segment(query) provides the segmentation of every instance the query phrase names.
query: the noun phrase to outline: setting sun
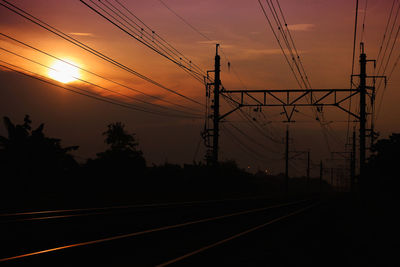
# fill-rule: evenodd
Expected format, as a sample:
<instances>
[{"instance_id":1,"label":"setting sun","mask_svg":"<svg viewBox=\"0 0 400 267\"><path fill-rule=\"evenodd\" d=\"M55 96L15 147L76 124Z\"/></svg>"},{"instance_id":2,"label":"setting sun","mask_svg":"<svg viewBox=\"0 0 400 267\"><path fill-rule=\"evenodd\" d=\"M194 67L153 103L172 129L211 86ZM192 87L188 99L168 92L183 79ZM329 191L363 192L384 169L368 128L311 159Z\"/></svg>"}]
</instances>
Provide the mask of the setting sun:
<instances>
[{"instance_id":1,"label":"setting sun","mask_svg":"<svg viewBox=\"0 0 400 267\"><path fill-rule=\"evenodd\" d=\"M51 78L60 82L65 83L69 83L75 81L80 78L79 68L73 66L73 65L77 65L71 62L70 61L71 65L66 62L61 61L57 61L55 62L54 62L48 74L50 78Z\"/></svg>"}]
</instances>

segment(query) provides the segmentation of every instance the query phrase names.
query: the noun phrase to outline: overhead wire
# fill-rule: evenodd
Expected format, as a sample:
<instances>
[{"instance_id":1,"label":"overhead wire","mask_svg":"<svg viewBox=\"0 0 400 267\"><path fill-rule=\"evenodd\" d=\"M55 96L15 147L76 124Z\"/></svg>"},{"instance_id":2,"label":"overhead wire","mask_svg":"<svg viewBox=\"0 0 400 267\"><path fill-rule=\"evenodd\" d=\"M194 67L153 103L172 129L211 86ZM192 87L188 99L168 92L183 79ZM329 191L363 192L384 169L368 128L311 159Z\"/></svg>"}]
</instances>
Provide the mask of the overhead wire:
<instances>
[{"instance_id":1,"label":"overhead wire","mask_svg":"<svg viewBox=\"0 0 400 267\"><path fill-rule=\"evenodd\" d=\"M194 63L173 46L161 36L156 32L153 30L145 23L130 10L118 0L114 0L114 1L130 14L130 15L136 19L146 28L151 31L154 36L159 38L162 42L172 50L174 51L189 63L190 63L194 66L199 70L203 72L203 71L199 66Z\"/></svg>"},{"instance_id":2,"label":"overhead wire","mask_svg":"<svg viewBox=\"0 0 400 267\"><path fill-rule=\"evenodd\" d=\"M385 76L386 72L386 70L390 61L391 56L394 50L395 44L396 46L398 35L399 37L400 29L400 25L399 25L395 38L390 51L388 60L387 61L384 68L381 76ZM377 113L377 117L378 117L381 109L384 96L385 92L386 92L385 88L384 88L380 98L380 101L378 107ZM390 79L392 74L394 69L397 65L398 59L397 59L394 64L392 68L392 70L390 74ZM380 80L377 90L379 90L382 84L382 80ZM388 81L387 79L385 83Z\"/></svg>"},{"instance_id":3,"label":"overhead wire","mask_svg":"<svg viewBox=\"0 0 400 267\"><path fill-rule=\"evenodd\" d=\"M378 74L381 76L385 76L387 68L392 58L392 56L395 47L398 42L398 39L400 31L400 23L398 27L395 35L392 42L391 41L392 37L393 31L397 23L398 16L400 11L400 3L399 3L391 28L388 39L386 43L385 49L383 53L382 60L380 61L380 65L378 69ZM377 120L380 114L384 97L386 90L386 83L390 80L386 78L385 82L385 86L382 93L381 92L380 97L376 115L375 119ZM394 69L397 65L398 61L398 59L396 59L392 67L389 78L391 78L391 74L393 73ZM377 93L380 89L382 85L382 79L380 79L379 83L376 89ZM391 47L389 54L386 60L385 58L387 50L390 45L391 42ZM388 19L388 23L387 26L391 23ZM393 7L392 5L391 14L392 12ZM384 65L383 70L382 69L382 65L383 67Z\"/></svg>"},{"instance_id":4,"label":"overhead wire","mask_svg":"<svg viewBox=\"0 0 400 267\"><path fill-rule=\"evenodd\" d=\"M61 58L55 56L42 50L32 46L26 43L16 39L10 36L0 32L0 35L28 48L38 52L52 58L69 65L75 68L83 71L97 77L127 89L141 94L147 97L153 98L153 99L186 109L187 107L181 105L167 100L163 98L146 93L142 91L123 84L115 81L93 72L65 60ZM135 100L141 102L156 106L160 108L172 110L177 112L188 113L187 111L178 110L168 107L149 102L135 97Z\"/></svg>"},{"instance_id":5,"label":"overhead wire","mask_svg":"<svg viewBox=\"0 0 400 267\"><path fill-rule=\"evenodd\" d=\"M395 61L393 66L390 72L389 73L387 80L390 81L394 71L398 64L400 60L400 53Z\"/></svg>"},{"instance_id":6,"label":"overhead wire","mask_svg":"<svg viewBox=\"0 0 400 267\"><path fill-rule=\"evenodd\" d=\"M203 104L194 99L184 95L157 82L143 75L107 56L83 43L72 37L55 28L20 8L15 5L10 3L6 0L0 0L5 3L0 3L0 5L6 8L20 16L28 20L46 30L77 46L94 55L134 75L163 89L169 92L179 96L191 102L203 107Z\"/></svg>"},{"instance_id":7,"label":"overhead wire","mask_svg":"<svg viewBox=\"0 0 400 267\"><path fill-rule=\"evenodd\" d=\"M387 31L388 33L389 26L392 16L395 4L398 0L393 0L391 8L389 14L385 29L380 46L378 54L376 60L378 62L380 62L380 58L384 44L386 37Z\"/></svg>"},{"instance_id":8,"label":"overhead wire","mask_svg":"<svg viewBox=\"0 0 400 267\"><path fill-rule=\"evenodd\" d=\"M272 0L270 0L270 6L268 0L265 0L270 8L272 14L275 14L276 19L277 23L278 29L281 33L282 36L285 40L285 42L290 53L293 61L299 74L304 85L304 89L313 90L307 74L301 60L292 36L285 18L283 11L279 2L279 0L275 0L277 4L287 32L288 34L286 35L279 17L278 13ZM322 110L317 107L311 107L321 127L322 133L323 134L329 150L330 150L329 140L327 138L327 134L330 134L331 129L325 127L324 121L325 121L324 115ZM307 94L307 98L311 101L313 100L313 96L308 96ZM295 52L294 54L292 50L292 46Z\"/></svg>"},{"instance_id":9,"label":"overhead wire","mask_svg":"<svg viewBox=\"0 0 400 267\"><path fill-rule=\"evenodd\" d=\"M208 76L204 75L205 72L197 65L185 56L151 28L122 3L117 0L114 1L122 8L122 10L107 0L99 1L109 12L104 9L91 0L89 1L93 4L109 17L106 16L86 3L85 1L80 1L105 19L121 30L159 54L176 64L186 72L202 84L207 85L207 81L210 80ZM207 110L208 102L206 99L206 109L205 116L208 117ZM140 34L140 38L135 36L135 34ZM150 30L151 35L146 29ZM182 64L182 61L185 63L189 65ZM147 41L143 40L147 38Z\"/></svg>"},{"instance_id":10,"label":"overhead wire","mask_svg":"<svg viewBox=\"0 0 400 267\"><path fill-rule=\"evenodd\" d=\"M100 1L101 4L116 15L118 17L127 23L127 24L132 27L128 27L119 20L113 17L116 21L125 27L129 31L133 34L140 34L140 38L133 37L140 42L143 43L141 40L143 40L146 46L151 47L155 51L166 57L168 59L179 66L181 68L187 73L202 84L203 84L203 80L204 74L202 74L197 71L192 70L192 63L190 60L189 67L184 66L181 62L183 58L178 56L180 61L178 63L178 59L174 59L173 57L178 55L174 51L170 49L163 44L155 40L154 36L150 37L148 32L140 29L144 29L142 28L138 29L129 22L132 21L135 25L140 26L120 10L107 0L104 1L109 5L104 4L104 2ZM134 32L133 29L139 32L137 33ZM100 8L105 12L105 9ZM125 19L121 16L127 17ZM146 32L146 35L142 34ZM127 19L130 21L125 20ZM202 72L202 70L199 71Z\"/></svg>"},{"instance_id":11,"label":"overhead wire","mask_svg":"<svg viewBox=\"0 0 400 267\"><path fill-rule=\"evenodd\" d=\"M300 66L300 63L297 63L296 57L295 57L290 44L289 39L284 30L280 21L278 12L277 12L272 0L266 0L267 5L271 13L279 32L281 35L292 59L293 63L296 67L294 69L290 62L287 55L277 34L268 15L264 6L261 2L261 0L258 0L259 4L271 30L287 62L296 81L300 88L312 89L309 84L308 75L307 76L307 82L305 78L306 74L302 73ZM327 133L328 130L323 123L325 119L321 108L316 107L312 107L312 109L315 114L317 122L320 124L322 133L329 151L331 151ZM282 7L280 10L283 15ZM298 74L297 76L295 69L297 70ZM287 26L287 32L289 30ZM299 74L300 80L298 77ZM278 4L278 0L276 0ZM302 82L301 84L300 79Z\"/></svg>"},{"instance_id":12,"label":"overhead wire","mask_svg":"<svg viewBox=\"0 0 400 267\"><path fill-rule=\"evenodd\" d=\"M5 66L7 65L0 64L0 68L1 67L8 70L40 81L49 84L66 90L70 92L74 93L94 99L100 101L104 102L118 106L133 110L147 113L160 116L164 116L184 118L190 118L187 116L183 116L167 114L163 112L156 112L147 110L128 104L101 96L93 94L93 92L71 85L67 85L52 81L45 77L39 74L26 69L8 62L0 60L0 62L8 65L12 67ZM197 119L200 117L189 117L192 119ZM23 71L19 71L15 68L21 69Z\"/></svg>"},{"instance_id":13,"label":"overhead wire","mask_svg":"<svg viewBox=\"0 0 400 267\"><path fill-rule=\"evenodd\" d=\"M209 41L212 41L209 37L202 33L195 27L186 20L161 0L159 0L163 5L186 24L196 32L198 33L204 38ZM248 115L241 109L240 108L240 113L249 124L253 127L260 133L264 136L266 136L271 142L271 140L276 143L280 143L281 142L275 140L269 136L267 135L257 126L258 122L255 122L247 116L241 114L242 113ZM247 87L239 76L235 70L234 69L234 73L237 78L244 88L248 88ZM229 62L226 55L222 49L221 50L223 55L228 62ZM224 94L222 94L223 97L227 97L231 99L232 100L231 96L227 96Z\"/></svg>"},{"instance_id":14,"label":"overhead wire","mask_svg":"<svg viewBox=\"0 0 400 267\"><path fill-rule=\"evenodd\" d=\"M279 31L285 43L288 50L293 63L296 68L302 82L300 88L304 88L303 87L307 89L308 86L306 82L303 74L296 59L295 58L292 48L292 46L289 41L288 37L283 29L283 27L280 19L272 0L270 1L266 0L266 2L272 14Z\"/></svg>"},{"instance_id":15,"label":"overhead wire","mask_svg":"<svg viewBox=\"0 0 400 267\"><path fill-rule=\"evenodd\" d=\"M97 84L88 81L75 76L70 76L74 79L90 85L98 88L102 90L110 92L124 97L127 98L147 104L151 105L155 105L155 104L144 101L125 94L116 91L111 89L106 88ZM8 53L21 58L25 60L29 61L47 69L57 72L58 70L55 68L46 65L34 60L18 54L11 51L7 49L0 47L0 49L7 52ZM200 118L198 114L193 114L186 112L190 116L197 116L197 118ZM159 108L164 106L159 106L157 105ZM178 110L171 110L176 112ZM141 110L139 111L144 111L142 110Z\"/></svg>"},{"instance_id":16,"label":"overhead wire","mask_svg":"<svg viewBox=\"0 0 400 267\"><path fill-rule=\"evenodd\" d=\"M258 160L263 159L270 159L264 155L261 154L248 146L245 145L241 140L241 139L234 135L228 128L224 127L222 127L222 130L230 136L232 140L239 144L239 145L242 149L244 151L254 159ZM258 157L254 157L254 155L256 156Z\"/></svg>"},{"instance_id":17,"label":"overhead wire","mask_svg":"<svg viewBox=\"0 0 400 267\"><path fill-rule=\"evenodd\" d=\"M106 11L106 10L92 0L88 0L97 7L97 9L83 0L79 0L84 4L96 13L131 37L138 41L155 52L169 60L183 69L194 78L201 83L203 82L204 73L200 73L183 64L176 59L171 56L167 51L162 48L158 49L150 43L143 40L144 35L138 36L145 31L140 29L137 29L130 23L119 14L122 14L126 17L124 13L115 6L111 4L108 0L98 1L111 12ZM136 37L134 32L132 32L132 28L137 30L139 34ZM116 16L125 21L124 23L114 16ZM154 37L151 43L155 43ZM113 16L110 12L114 13ZM127 22L129 26L126 25Z\"/></svg>"},{"instance_id":18,"label":"overhead wire","mask_svg":"<svg viewBox=\"0 0 400 267\"><path fill-rule=\"evenodd\" d=\"M264 149L264 150L269 152L272 150L269 148L257 141L253 138L247 134L245 133L239 128L233 124L231 123L229 123L227 124L238 132L247 140L248 140L259 147Z\"/></svg>"},{"instance_id":19,"label":"overhead wire","mask_svg":"<svg viewBox=\"0 0 400 267\"><path fill-rule=\"evenodd\" d=\"M261 2L261 0L258 0L259 3L265 17L272 31L284 56L286 61L288 64L294 76L296 81L300 88L302 88L302 86L297 77L296 73L293 68L284 50L280 40L278 36L275 31L271 21L268 16L264 7Z\"/></svg>"},{"instance_id":20,"label":"overhead wire","mask_svg":"<svg viewBox=\"0 0 400 267\"><path fill-rule=\"evenodd\" d=\"M368 0L365 0L365 5L363 13L364 14L363 18L362 29L361 33L360 42L363 42L365 33L365 26L367 11L368 4Z\"/></svg>"},{"instance_id":21,"label":"overhead wire","mask_svg":"<svg viewBox=\"0 0 400 267\"><path fill-rule=\"evenodd\" d=\"M383 51L382 58L379 62L379 66L377 72L379 74L384 73L382 72L381 71L382 67L385 63L385 62L390 60L390 55L386 61L386 54L392 39L393 32L395 28L398 17L400 10L400 3L397 9L395 17L394 16L392 27L391 27L387 42L386 43L385 49ZM394 43L396 43L396 38L394 39ZM397 30L397 34L396 36L398 35L398 31Z\"/></svg>"},{"instance_id":22,"label":"overhead wire","mask_svg":"<svg viewBox=\"0 0 400 267\"><path fill-rule=\"evenodd\" d=\"M286 41L287 47L290 52L293 61L303 82L306 89L312 90L311 84L309 80L303 64L298 53L294 40L290 31L282 9L279 0L276 0L277 5L284 23L288 36L286 34L284 30L278 14L272 0L271 0L269 5L271 12L275 15L278 27L283 37ZM321 129L324 136L326 140L329 151L330 149L329 142L327 138L327 134L331 135L336 142L340 139L337 139L331 128L325 128L325 124L322 123L325 121L324 115L322 110L317 107L311 107L316 117L318 122L320 122ZM307 96L311 102L313 100L313 96ZM294 54L292 51L292 46L295 52ZM322 122L321 120L319 117L322 117Z\"/></svg>"},{"instance_id":23,"label":"overhead wire","mask_svg":"<svg viewBox=\"0 0 400 267\"><path fill-rule=\"evenodd\" d=\"M213 40L199 30L192 24L180 15L173 9L162 0L158 1L179 19L182 21L194 31L208 41L212 42L215 40ZM229 68L232 69L233 72L239 82L243 87L247 89L247 87L243 80L239 75L237 72L235 67L230 64L231 62L228 57L224 50L223 45L220 45L220 50L225 59L228 63L229 64Z\"/></svg>"},{"instance_id":24,"label":"overhead wire","mask_svg":"<svg viewBox=\"0 0 400 267\"><path fill-rule=\"evenodd\" d=\"M312 87L310 82L308 78L308 76L306 72L303 64L301 60L297 49L293 38L291 33L289 30L288 25L287 23L283 12L279 1L277 0L278 8L279 6L280 13L282 17L290 39L296 54L298 61L299 59L300 66L307 82L309 88L311 89Z\"/></svg>"},{"instance_id":25,"label":"overhead wire","mask_svg":"<svg viewBox=\"0 0 400 267\"><path fill-rule=\"evenodd\" d=\"M261 126L258 122L254 121L250 115L241 109L239 109L239 115L246 121L247 121L250 126L251 126L264 137L273 142L277 144L283 144L279 141L278 141L274 138L268 135L260 128ZM228 95L222 95L226 101L227 100L235 101L233 100L232 100L232 96ZM234 108L233 104L230 102L228 101L226 102Z\"/></svg>"},{"instance_id":26,"label":"overhead wire","mask_svg":"<svg viewBox=\"0 0 400 267\"><path fill-rule=\"evenodd\" d=\"M359 1L360 0L356 0L355 15L354 29L353 42L352 61L351 68L350 85L350 89L353 89L353 84L354 86L353 80L355 63L356 47L357 37L358 21ZM348 114L348 121L346 135L346 142L349 143L350 137L350 114ZM349 101L348 110L352 110L352 98L350 97ZM349 92L349 95L351 95L351 92Z\"/></svg>"},{"instance_id":27,"label":"overhead wire","mask_svg":"<svg viewBox=\"0 0 400 267\"><path fill-rule=\"evenodd\" d=\"M193 30L206 39L210 41L211 41L208 37L196 28L190 23L176 12L166 4L165 3L164 1L160 0L158 1L171 12Z\"/></svg>"},{"instance_id":28,"label":"overhead wire","mask_svg":"<svg viewBox=\"0 0 400 267\"><path fill-rule=\"evenodd\" d=\"M204 34L185 19L170 7L164 2L164 1L160 0L158 1L165 7L179 19L181 20L188 26L193 30L204 38L209 41L213 41L208 36ZM241 84L244 88L248 88L247 87L236 71L233 67L231 67L236 77ZM230 62L226 54L222 48L222 46L220 50L226 61L228 61L228 62L230 68ZM255 123L247 117L245 117L245 120L249 122L252 126L255 126ZM257 127L255 127L261 134L265 135L265 133ZM220 94L224 97L232 98L229 95L229 97L224 94ZM222 87L222 93L224 89L224 88L223 84ZM271 142L271 137L268 136L268 137ZM239 130L243 133L240 129L236 129ZM242 109L241 112L243 112Z\"/></svg>"},{"instance_id":29,"label":"overhead wire","mask_svg":"<svg viewBox=\"0 0 400 267\"><path fill-rule=\"evenodd\" d=\"M239 109L239 115L250 127L251 128L255 129L261 136L265 137L268 141L272 141L272 144L276 145L279 144L283 144L269 135L264 132L260 127L261 127L258 122L253 120L250 115L246 113L243 109ZM228 95L221 95L225 98L223 98L227 103L229 105L233 108L235 108L235 105L230 101L235 101L231 98L234 96ZM249 133L246 134L241 130L237 127L236 127L238 132L239 132L243 135L248 139L258 143L258 147L260 143L256 141L255 140L254 138L250 137ZM277 150L273 149L270 146L268 149L263 145L264 149L271 153L276 154L281 154L281 149ZM235 126L233 125L231 124L231 126ZM264 158L267 156L263 156Z\"/></svg>"}]
</instances>

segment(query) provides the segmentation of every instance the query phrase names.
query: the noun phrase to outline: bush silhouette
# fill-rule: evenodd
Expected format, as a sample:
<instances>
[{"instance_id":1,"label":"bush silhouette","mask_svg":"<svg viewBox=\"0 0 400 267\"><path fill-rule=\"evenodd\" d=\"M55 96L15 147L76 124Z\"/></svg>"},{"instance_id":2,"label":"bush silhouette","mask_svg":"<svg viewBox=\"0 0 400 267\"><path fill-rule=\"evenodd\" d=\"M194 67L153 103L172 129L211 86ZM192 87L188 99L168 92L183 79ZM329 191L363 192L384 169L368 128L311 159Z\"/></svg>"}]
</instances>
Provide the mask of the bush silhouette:
<instances>
[{"instance_id":1,"label":"bush silhouette","mask_svg":"<svg viewBox=\"0 0 400 267\"><path fill-rule=\"evenodd\" d=\"M136 140L135 134L128 133L125 129L125 125L119 121L108 125L108 129L102 134L106 137L104 141L109 147L106 151L97 153L97 158L87 161L87 166L93 171L98 172L102 175L122 175L131 177L136 174L142 174L147 166L142 151L138 149L138 144Z\"/></svg>"},{"instance_id":2,"label":"bush silhouette","mask_svg":"<svg viewBox=\"0 0 400 267\"><path fill-rule=\"evenodd\" d=\"M373 188L376 186L378 186L386 190L395 190L395 188L398 188L399 182L398 175L399 177L400 152L400 133L394 133L387 139L380 139L373 145L372 150L373 154L369 158L367 166L367 186Z\"/></svg>"},{"instance_id":3,"label":"bush silhouette","mask_svg":"<svg viewBox=\"0 0 400 267\"><path fill-rule=\"evenodd\" d=\"M32 129L30 117L26 114L23 124L19 124L15 125L7 116L3 118L6 129L8 134L7 137L0 136L0 165L3 171L12 176L17 176L21 178L29 178L32 176L40 176L59 175L68 173L79 166L69 152L78 149L78 146L74 146L63 148L60 139L46 137L44 133L44 124L41 124L37 129Z\"/></svg>"}]
</instances>

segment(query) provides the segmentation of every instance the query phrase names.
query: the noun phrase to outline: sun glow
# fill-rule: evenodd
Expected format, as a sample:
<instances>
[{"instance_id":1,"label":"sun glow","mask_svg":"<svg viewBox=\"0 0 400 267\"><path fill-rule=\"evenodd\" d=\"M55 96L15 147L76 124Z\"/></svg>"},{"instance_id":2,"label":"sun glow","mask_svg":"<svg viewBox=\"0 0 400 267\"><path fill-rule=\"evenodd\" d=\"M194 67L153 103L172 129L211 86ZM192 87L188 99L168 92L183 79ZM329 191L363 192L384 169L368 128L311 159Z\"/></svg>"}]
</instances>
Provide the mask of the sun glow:
<instances>
[{"instance_id":1,"label":"sun glow","mask_svg":"<svg viewBox=\"0 0 400 267\"><path fill-rule=\"evenodd\" d=\"M50 69L48 74L50 78L51 78L62 83L69 83L75 81L80 78L80 73L78 68L73 66L73 65L77 66L78 65L70 61L62 62L64 61L57 61L55 62L54 62ZM68 62L72 64L65 63Z\"/></svg>"}]
</instances>

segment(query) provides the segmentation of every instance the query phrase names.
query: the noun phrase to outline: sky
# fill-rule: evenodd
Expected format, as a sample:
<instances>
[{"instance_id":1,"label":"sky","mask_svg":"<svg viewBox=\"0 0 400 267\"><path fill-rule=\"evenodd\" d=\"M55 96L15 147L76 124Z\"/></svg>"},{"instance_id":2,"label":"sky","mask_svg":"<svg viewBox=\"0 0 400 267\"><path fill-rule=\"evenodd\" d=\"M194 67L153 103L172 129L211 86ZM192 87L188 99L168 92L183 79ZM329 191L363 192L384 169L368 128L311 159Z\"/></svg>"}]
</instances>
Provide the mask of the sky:
<instances>
[{"instance_id":1,"label":"sky","mask_svg":"<svg viewBox=\"0 0 400 267\"><path fill-rule=\"evenodd\" d=\"M205 152L200 133L203 129L206 97L205 86L169 60L147 47L116 27L78 0L10 0L9 2L55 28L163 86L156 86L76 46L0 5L0 32L6 35L91 72L91 73L73 67L76 77L67 83L60 83L60 78L50 72L60 64L59 60L29 48L6 37L0 36L0 63L6 67L0 68L0 116L7 116L17 123L21 123L25 114L30 114L34 126L45 123L45 131L49 136L61 138L64 145L79 145L80 149L76 152L77 159L83 161L106 149L102 133L111 122L122 121L130 132L135 133L149 165L167 162L181 164L202 160ZM137 21L133 15L146 24L154 33L149 30L149 39L161 37L192 62L187 66L191 70L198 66L203 72L214 69L215 43L221 44L221 79L225 89L299 89L297 84L262 11L258 1L224 0L187 1L181 0L124 0L92 1L84 1L95 8L123 4L131 13L129 22ZM349 88L352 65L355 10L356 1L342 0L279 0L280 4L303 65L313 88ZM260 125L261 132L257 130L237 112L226 118L221 127L221 160L235 159L241 167L251 171L266 170L271 173L283 172L284 138L287 124L280 108L263 108L261 113L248 108L243 108L243 112ZM314 164L332 157L330 152L345 151L348 115L336 108L325 108L324 113L329 131L324 134L310 107L302 107L294 114L295 123L290 123L290 151L310 151ZM378 56L393 0L360 0L359 5L356 53L354 74L358 73L359 43L362 37L368 58L373 59ZM393 132L400 132L400 110L398 106L400 78L398 66L393 72L387 86L378 90L377 99L385 92L375 127L382 138ZM59 86L80 90L130 105L134 105L134 109L111 104L71 92ZM304 154L291 161L290 175L305 175ZM399 54L399 42L393 38L394 48L386 73L387 76ZM230 107L224 101L221 107L222 113L229 111ZM52 82L52 85L10 69ZM366 71L371 75L375 72L371 63ZM398 20L392 30L394 37L399 25ZM6 135L5 127L0 125L0 135ZM327 162L333 166L343 162L339 160ZM394 12L400 4L395 0Z\"/></svg>"}]
</instances>

